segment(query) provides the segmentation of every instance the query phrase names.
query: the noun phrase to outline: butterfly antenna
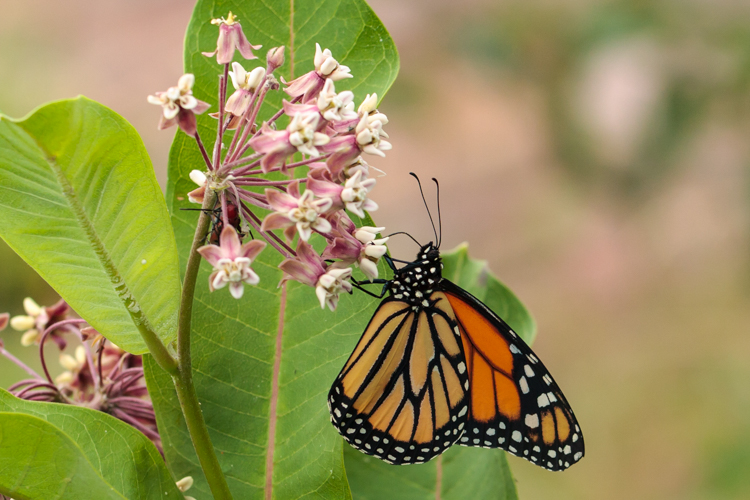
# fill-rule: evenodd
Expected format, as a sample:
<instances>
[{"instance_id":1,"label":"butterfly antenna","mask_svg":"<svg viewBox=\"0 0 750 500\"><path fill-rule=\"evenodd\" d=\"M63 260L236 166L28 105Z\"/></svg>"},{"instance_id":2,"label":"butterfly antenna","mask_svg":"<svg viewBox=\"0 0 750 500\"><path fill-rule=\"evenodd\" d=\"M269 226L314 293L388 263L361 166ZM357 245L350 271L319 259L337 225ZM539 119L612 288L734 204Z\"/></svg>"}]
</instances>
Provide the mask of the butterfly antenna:
<instances>
[{"instance_id":1,"label":"butterfly antenna","mask_svg":"<svg viewBox=\"0 0 750 500\"><path fill-rule=\"evenodd\" d=\"M435 237L435 239L437 242L438 236L435 224L424 195L424 194L420 180L416 174L410 171L410 175L414 177L417 180L421 195L429 217L433 230Z\"/></svg>"},{"instance_id":2,"label":"butterfly antenna","mask_svg":"<svg viewBox=\"0 0 750 500\"><path fill-rule=\"evenodd\" d=\"M437 199L438 221L439 235L437 245L438 250L441 246L442 238L442 223L440 203L440 188L438 180L436 178L432 178L436 185L437 191Z\"/></svg>"},{"instance_id":3,"label":"butterfly antenna","mask_svg":"<svg viewBox=\"0 0 750 500\"><path fill-rule=\"evenodd\" d=\"M406 232L401 231L399 232L395 232L388 235L386 236L389 237L396 235L402 234L407 236L413 241L421 248L422 246L413 236Z\"/></svg>"}]
</instances>

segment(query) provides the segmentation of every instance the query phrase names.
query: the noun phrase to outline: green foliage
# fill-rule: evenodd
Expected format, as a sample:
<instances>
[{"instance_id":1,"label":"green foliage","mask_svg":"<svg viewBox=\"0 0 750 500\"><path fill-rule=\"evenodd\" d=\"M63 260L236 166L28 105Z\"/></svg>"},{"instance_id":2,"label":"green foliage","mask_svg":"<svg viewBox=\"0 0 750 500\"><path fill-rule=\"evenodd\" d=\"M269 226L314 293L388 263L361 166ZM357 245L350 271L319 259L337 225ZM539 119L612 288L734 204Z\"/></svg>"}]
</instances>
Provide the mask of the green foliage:
<instances>
[{"instance_id":1,"label":"green foliage","mask_svg":"<svg viewBox=\"0 0 750 500\"><path fill-rule=\"evenodd\" d=\"M124 119L107 108L83 97L45 105L21 121L0 116L0 236L54 288L92 326L122 348L133 353L145 353L147 349L133 322L148 321L165 343L175 336L179 289L176 249L162 195L141 139Z\"/></svg>"},{"instance_id":2,"label":"green foliage","mask_svg":"<svg viewBox=\"0 0 750 500\"><path fill-rule=\"evenodd\" d=\"M57 428L41 419L29 415L0 412L0 482L0 492L10 495L19 500L47 498L65 499L100 498L105 500L126 498L119 494L99 476L81 451L71 439Z\"/></svg>"},{"instance_id":3,"label":"green foliage","mask_svg":"<svg viewBox=\"0 0 750 500\"><path fill-rule=\"evenodd\" d=\"M282 275L277 266L282 259L269 246L253 265L261 280L259 287L246 287L244 297L237 302L224 290L209 294L207 282L210 267L204 262L198 280L193 319L192 347L195 384L211 437L235 498L263 498L267 480L266 460L269 446L270 405L277 336L282 327L277 417L273 453L272 487L275 498L350 498L344 469L342 440L330 424L326 402L326 393L377 304L363 293L341 298L337 312L322 311L312 289L292 283L288 286L283 313L281 307L282 290L277 287ZM336 82L337 91L353 89L358 103L369 93L376 92L382 97L395 78L399 66L395 46L384 27L364 1L273 1L259 2L199 1L186 35L185 70L196 75L194 94L217 109L217 82L221 67L200 52L215 50L218 28L210 24L211 18L226 16L230 9L238 18L252 44L263 44L259 61L240 61L246 69L265 64L264 55L272 47L286 45L286 62L276 73L287 81L311 70L316 41L333 52L334 57L351 68L354 78ZM194 497L210 495L190 442L171 381L151 360L146 360L147 377L169 465L176 476L192 475L196 480ZM203 169L203 163L193 140L178 133L171 151L167 195L183 270L196 225L197 214L178 210L189 205L186 194L196 186L187 176L192 169ZM199 117L199 131L210 152L214 146L216 121L204 115ZM274 92L264 104L260 117L267 118L280 107L283 92Z\"/></svg>"},{"instance_id":4,"label":"green foliage","mask_svg":"<svg viewBox=\"0 0 750 500\"><path fill-rule=\"evenodd\" d=\"M504 451L470 448L455 445L441 456L426 464L403 466L393 466L363 454L347 446L345 452L346 468L354 500L373 500L385 498L392 500L434 499L439 484L441 499L460 500L465 498L510 500L517 499L515 484ZM497 313L529 344L535 334L535 323L526 309L510 290L504 285L488 270L486 262L469 258L467 244L462 244L455 250L442 254L444 266L443 276L465 289L481 300Z\"/></svg>"},{"instance_id":5,"label":"green foliage","mask_svg":"<svg viewBox=\"0 0 750 500\"><path fill-rule=\"evenodd\" d=\"M17 398L0 388L0 412L21 414L44 420L56 432L75 443L76 453L81 453L87 463L86 467L92 467L96 475L111 488L127 498L150 499L182 499L181 495L169 473L159 452L150 440L131 426L105 413L71 405L25 401ZM10 469L0 466L0 491L15 483ZM43 453L58 454L57 449L50 443L34 445ZM34 434L22 434L22 438L33 445ZM14 459L22 459L14 450L9 456ZM100 498L95 496L84 495L76 498ZM33 498L49 498L48 494ZM36 460L33 467L40 467ZM4 445L0 437L0 448ZM1 451L0 455L7 455Z\"/></svg>"}]
</instances>

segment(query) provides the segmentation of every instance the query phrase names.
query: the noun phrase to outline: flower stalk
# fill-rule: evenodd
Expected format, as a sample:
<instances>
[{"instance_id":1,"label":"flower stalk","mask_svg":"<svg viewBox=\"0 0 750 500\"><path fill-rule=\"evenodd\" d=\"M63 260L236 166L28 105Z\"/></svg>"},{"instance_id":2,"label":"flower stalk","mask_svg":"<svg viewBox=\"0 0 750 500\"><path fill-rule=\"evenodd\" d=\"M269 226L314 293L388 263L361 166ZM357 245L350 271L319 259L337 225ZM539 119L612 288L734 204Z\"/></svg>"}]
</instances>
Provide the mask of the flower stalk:
<instances>
[{"instance_id":1,"label":"flower stalk","mask_svg":"<svg viewBox=\"0 0 750 500\"><path fill-rule=\"evenodd\" d=\"M231 493L215 453L202 412L193 381L190 344L192 312L197 276L201 259L198 249L205 240L208 233L211 220L208 210L212 209L216 201L216 194L209 190L204 197L201 214L199 218L189 256L183 283L178 324L177 353L177 373L172 378L193 445L213 495L217 499L232 499Z\"/></svg>"}]
</instances>

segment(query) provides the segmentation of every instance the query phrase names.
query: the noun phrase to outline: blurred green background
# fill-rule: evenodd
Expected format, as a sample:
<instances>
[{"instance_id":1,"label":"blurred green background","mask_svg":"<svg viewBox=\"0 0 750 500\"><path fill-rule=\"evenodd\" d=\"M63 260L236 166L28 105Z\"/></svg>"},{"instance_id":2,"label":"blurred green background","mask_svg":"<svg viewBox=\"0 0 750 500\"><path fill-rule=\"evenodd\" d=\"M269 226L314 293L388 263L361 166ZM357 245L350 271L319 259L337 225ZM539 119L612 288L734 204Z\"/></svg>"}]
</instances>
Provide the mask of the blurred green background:
<instances>
[{"instance_id":1,"label":"blurred green background","mask_svg":"<svg viewBox=\"0 0 750 500\"><path fill-rule=\"evenodd\" d=\"M402 57L402 73L380 109L391 118L387 130L394 146L386 159L371 162L389 173L378 180L376 221L392 230L407 230L423 241L431 238L428 222L409 171L442 181L444 250L469 240L472 257L486 259L495 273L511 287L533 312L540 328L535 348L562 386L581 423L587 442L587 458L565 473L550 473L519 459L510 458L523 499L750 499L750 106L750 1L712 0L649 1L547 0L504 1L374 0L370 3L393 35ZM105 103L130 120L142 134L163 184L171 132L156 133L159 110L146 103L145 96L174 84L181 73L181 41L191 10L190 2L130 0L0 1L0 111L20 117L44 101L82 94ZM0 310L18 314L25 295L51 305L56 296L7 247L0 245ZM18 332L1 333L9 350L33 361L35 353L20 347ZM6 387L24 374L0 359L0 385ZM393 253L410 259L414 244L396 238L391 246Z\"/></svg>"}]
</instances>

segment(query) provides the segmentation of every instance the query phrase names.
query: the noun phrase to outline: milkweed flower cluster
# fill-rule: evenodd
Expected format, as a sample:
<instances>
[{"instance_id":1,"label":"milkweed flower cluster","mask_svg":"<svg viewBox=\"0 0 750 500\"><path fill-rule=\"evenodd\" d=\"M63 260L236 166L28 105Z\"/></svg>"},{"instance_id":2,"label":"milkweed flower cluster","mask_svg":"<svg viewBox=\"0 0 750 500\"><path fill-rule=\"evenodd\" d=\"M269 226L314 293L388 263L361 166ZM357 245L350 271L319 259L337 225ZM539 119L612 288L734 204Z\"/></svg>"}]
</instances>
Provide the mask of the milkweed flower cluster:
<instances>
[{"instance_id":1,"label":"milkweed flower cluster","mask_svg":"<svg viewBox=\"0 0 750 500\"><path fill-rule=\"evenodd\" d=\"M284 65L284 47L273 47L267 53L265 65L252 64L261 45L252 45L244 33L238 18L230 12L227 17L210 21L220 28L216 49L203 55L214 58L224 69L219 78L218 109L210 115L216 119L217 133L213 152L207 151L195 127L184 127L178 118L205 111L204 103L192 97L192 75L183 75L178 86L180 94L172 90L150 97L149 102L162 105L164 112L160 129L171 115L181 129L195 138L207 168L194 170L189 176L198 186L187 194L189 201L203 204L209 191L217 194L215 205L202 208L215 214L212 243L198 250L214 269L208 281L211 291L228 285L232 297L241 298L244 285L256 285L260 279L250 266L267 244L284 257L280 267L285 273L283 281L294 280L313 287L322 307L335 310L340 294L352 291L352 267L358 267L369 281L378 278L378 261L385 255L387 238L377 237L384 228L357 227L350 215L362 218L379 207L370 196L376 184L375 171L366 161L367 156L383 157L391 146L384 128L389 119L377 109L377 94L367 94L356 108L354 92L336 89L337 84L353 77L350 68L340 63L329 49L316 44L312 70L288 82L275 72ZM286 93L279 110L267 119L259 121L260 109L268 106L267 98L272 91ZM327 244L319 254L313 247L313 239L323 238ZM262 238L241 244L245 233ZM244 62L233 61L236 51L244 58ZM271 179L264 174L277 173Z\"/></svg>"},{"instance_id":2,"label":"milkweed flower cluster","mask_svg":"<svg viewBox=\"0 0 750 500\"><path fill-rule=\"evenodd\" d=\"M0 314L0 331L9 324L15 330L24 331L20 342L25 346L38 346L43 375L38 373L6 350L0 340L0 354L24 370L31 377L10 386L9 391L15 396L25 400L63 403L86 407L105 412L133 426L153 441L161 452L161 441L157 430L154 409L147 392L141 357L127 353L114 344L108 341L82 319L71 317L73 310L62 300L49 307L39 306L32 298L26 298L23 303L26 314L10 318L7 313ZM54 340L60 351L58 361L63 371L53 379L50 374L43 348L46 340ZM72 353L63 352L70 338L77 340L79 344Z\"/></svg>"}]
</instances>

